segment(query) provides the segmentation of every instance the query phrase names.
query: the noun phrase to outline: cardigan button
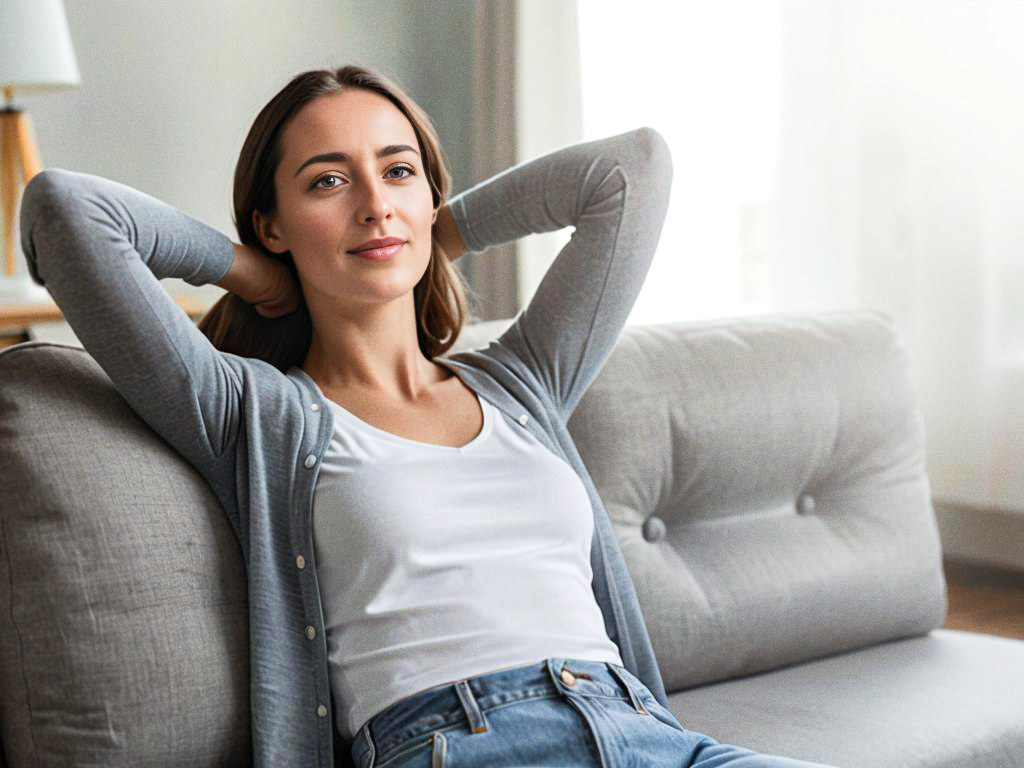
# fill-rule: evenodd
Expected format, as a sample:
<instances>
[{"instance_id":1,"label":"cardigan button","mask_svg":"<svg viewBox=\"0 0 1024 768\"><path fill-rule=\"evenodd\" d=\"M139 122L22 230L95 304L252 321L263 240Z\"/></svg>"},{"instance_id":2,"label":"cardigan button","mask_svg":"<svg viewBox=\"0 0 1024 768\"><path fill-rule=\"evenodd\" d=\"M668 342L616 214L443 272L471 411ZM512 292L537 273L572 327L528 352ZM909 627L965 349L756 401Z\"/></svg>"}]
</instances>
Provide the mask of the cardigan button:
<instances>
[{"instance_id":1,"label":"cardigan button","mask_svg":"<svg viewBox=\"0 0 1024 768\"><path fill-rule=\"evenodd\" d=\"M317 412L320 410L320 405L317 403L312 403L310 407L312 411Z\"/></svg>"},{"instance_id":2,"label":"cardigan button","mask_svg":"<svg viewBox=\"0 0 1024 768\"><path fill-rule=\"evenodd\" d=\"M314 454L310 454L305 458L304 463L305 468L311 468L316 465L317 459Z\"/></svg>"},{"instance_id":3,"label":"cardigan button","mask_svg":"<svg viewBox=\"0 0 1024 768\"><path fill-rule=\"evenodd\" d=\"M315 627L311 625L307 625L305 629L305 633L306 637L310 640L314 640L316 636L316 631Z\"/></svg>"},{"instance_id":4,"label":"cardigan button","mask_svg":"<svg viewBox=\"0 0 1024 768\"><path fill-rule=\"evenodd\" d=\"M327 708L324 704L320 704L317 708L317 715L322 718L326 717L327 713Z\"/></svg>"},{"instance_id":5,"label":"cardigan button","mask_svg":"<svg viewBox=\"0 0 1024 768\"><path fill-rule=\"evenodd\" d=\"M529 420L529 415L524 413L517 419L521 426L526 426Z\"/></svg>"},{"instance_id":6,"label":"cardigan button","mask_svg":"<svg viewBox=\"0 0 1024 768\"><path fill-rule=\"evenodd\" d=\"M300 554L295 557L295 563L298 570L304 570L306 563L304 556Z\"/></svg>"}]
</instances>

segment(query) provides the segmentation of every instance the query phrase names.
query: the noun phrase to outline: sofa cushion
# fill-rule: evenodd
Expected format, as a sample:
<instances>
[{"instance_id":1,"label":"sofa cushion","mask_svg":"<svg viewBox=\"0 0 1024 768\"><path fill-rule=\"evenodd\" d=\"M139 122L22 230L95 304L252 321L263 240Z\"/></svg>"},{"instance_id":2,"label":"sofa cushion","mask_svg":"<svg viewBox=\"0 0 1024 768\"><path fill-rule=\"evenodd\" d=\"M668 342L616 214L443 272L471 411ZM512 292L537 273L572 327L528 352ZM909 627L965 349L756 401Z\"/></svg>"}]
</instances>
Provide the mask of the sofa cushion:
<instances>
[{"instance_id":1,"label":"sofa cushion","mask_svg":"<svg viewBox=\"0 0 1024 768\"><path fill-rule=\"evenodd\" d=\"M247 605L241 550L216 498L198 474L134 414L93 359L81 348L35 342L6 349L0 356L0 630L0 732L8 767L102 765L192 766L247 765L250 759Z\"/></svg>"},{"instance_id":2,"label":"sofa cushion","mask_svg":"<svg viewBox=\"0 0 1024 768\"><path fill-rule=\"evenodd\" d=\"M671 709L684 726L752 749L850 768L958 768L973 766L988 768L1020 768L1024 763L1024 642L968 632L937 630L927 636L891 642L753 677L730 681L670 695Z\"/></svg>"},{"instance_id":3,"label":"sofa cushion","mask_svg":"<svg viewBox=\"0 0 1024 768\"><path fill-rule=\"evenodd\" d=\"M570 419L569 427L611 517L639 598L668 692L766 670L891 639L925 633L944 621L945 595L939 540L925 471L923 429L908 376L908 362L887 319L873 312L835 312L801 316L754 317L626 328L601 373Z\"/></svg>"}]
</instances>

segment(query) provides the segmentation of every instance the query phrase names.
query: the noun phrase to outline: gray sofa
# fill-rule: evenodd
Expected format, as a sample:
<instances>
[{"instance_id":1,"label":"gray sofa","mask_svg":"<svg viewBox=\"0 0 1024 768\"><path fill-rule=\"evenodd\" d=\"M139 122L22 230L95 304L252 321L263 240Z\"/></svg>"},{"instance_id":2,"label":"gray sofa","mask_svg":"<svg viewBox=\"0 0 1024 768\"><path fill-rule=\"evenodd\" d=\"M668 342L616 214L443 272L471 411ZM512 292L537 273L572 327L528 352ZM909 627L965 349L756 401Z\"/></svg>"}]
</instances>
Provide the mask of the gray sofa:
<instances>
[{"instance_id":1,"label":"gray sofa","mask_svg":"<svg viewBox=\"0 0 1024 768\"><path fill-rule=\"evenodd\" d=\"M874 313L850 312L627 327L604 369L572 417L569 425L611 516L640 598L673 709L683 724L721 740L848 768L1011 768L1024 766L1024 642L944 630L945 588L924 460L923 431L902 352L887 319ZM84 349L32 341L0 352L0 740L8 766L242 766L249 759L246 588L239 548L214 496L198 475L132 412ZM458 347L482 344L503 326L491 323L467 328Z\"/></svg>"}]
</instances>

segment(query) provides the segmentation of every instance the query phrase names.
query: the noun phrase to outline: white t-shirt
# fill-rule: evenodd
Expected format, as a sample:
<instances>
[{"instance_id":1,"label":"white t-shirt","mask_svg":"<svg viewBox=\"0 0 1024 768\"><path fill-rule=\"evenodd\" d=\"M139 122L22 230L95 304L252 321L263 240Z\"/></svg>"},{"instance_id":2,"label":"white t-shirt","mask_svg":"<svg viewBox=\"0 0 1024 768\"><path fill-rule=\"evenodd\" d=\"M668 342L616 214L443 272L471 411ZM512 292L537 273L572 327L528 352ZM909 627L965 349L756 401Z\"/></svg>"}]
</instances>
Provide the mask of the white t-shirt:
<instances>
[{"instance_id":1,"label":"white t-shirt","mask_svg":"<svg viewBox=\"0 0 1024 768\"><path fill-rule=\"evenodd\" d=\"M336 725L350 741L365 721L393 703L426 690L473 676L529 664L554 656L622 664L618 649L608 636L591 585L592 508L585 488L573 468L478 395L484 418L481 432L463 447L442 446L398 436L368 424L330 400L335 430L322 464L313 499L313 531L327 637L330 683L336 706Z\"/></svg>"}]
</instances>

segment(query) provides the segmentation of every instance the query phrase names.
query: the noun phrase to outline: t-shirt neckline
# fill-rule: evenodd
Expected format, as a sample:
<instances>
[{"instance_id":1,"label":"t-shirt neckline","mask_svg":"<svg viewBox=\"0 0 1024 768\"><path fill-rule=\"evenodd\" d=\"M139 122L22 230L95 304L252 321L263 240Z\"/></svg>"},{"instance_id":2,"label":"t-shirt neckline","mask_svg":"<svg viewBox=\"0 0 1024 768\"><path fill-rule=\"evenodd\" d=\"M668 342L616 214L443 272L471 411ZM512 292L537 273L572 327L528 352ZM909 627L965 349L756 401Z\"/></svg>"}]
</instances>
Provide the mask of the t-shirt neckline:
<instances>
[{"instance_id":1,"label":"t-shirt neckline","mask_svg":"<svg viewBox=\"0 0 1024 768\"><path fill-rule=\"evenodd\" d=\"M450 446L422 441L398 435L370 424L355 415L336 402L324 396L326 401L336 414L352 426L372 436L409 447L446 452L464 453L473 449L485 441L492 430L493 420L492 405L475 391L473 393L479 403L483 416L483 423L479 433L463 446Z\"/></svg>"}]
</instances>

